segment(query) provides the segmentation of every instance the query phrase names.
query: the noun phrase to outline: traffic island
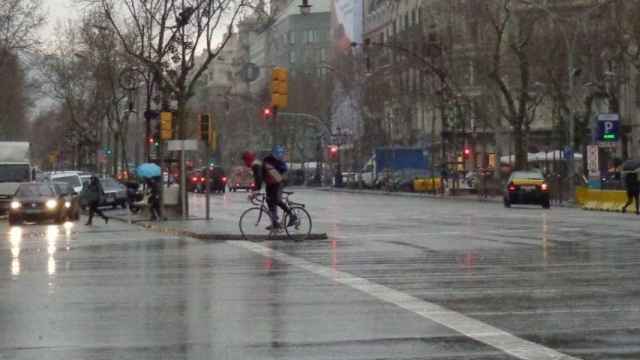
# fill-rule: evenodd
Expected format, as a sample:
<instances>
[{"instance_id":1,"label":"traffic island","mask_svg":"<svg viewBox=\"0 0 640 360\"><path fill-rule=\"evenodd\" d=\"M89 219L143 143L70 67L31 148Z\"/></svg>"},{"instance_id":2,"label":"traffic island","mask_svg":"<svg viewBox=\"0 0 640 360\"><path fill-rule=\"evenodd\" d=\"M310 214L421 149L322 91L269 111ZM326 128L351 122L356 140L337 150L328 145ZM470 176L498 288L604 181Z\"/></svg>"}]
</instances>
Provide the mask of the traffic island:
<instances>
[{"instance_id":1,"label":"traffic island","mask_svg":"<svg viewBox=\"0 0 640 360\"><path fill-rule=\"evenodd\" d=\"M329 236L325 233L313 233L306 237L294 238L287 236L286 233L269 236L263 236L259 235L243 237L239 232L236 223L222 219L210 220L199 218L191 218L187 220L177 219L171 218L161 222L152 222L145 219L138 218L134 219L125 215L120 214L110 217L113 219L119 221L136 225L148 230L168 235L188 237L205 241L302 241L310 241L327 240ZM215 228L217 231L210 231Z\"/></svg>"},{"instance_id":2,"label":"traffic island","mask_svg":"<svg viewBox=\"0 0 640 360\"><path fill-rule=\"evenodd\" d=\"M576 190L576 198L578 203L582 209L592 211L621 212L623 207L626 203L627 199L626 191L616 190L606 190L590 189L583 187L581 187ZM629 209L635 209L635 204L632 203L629 207Z\"/></svg>"}]
</instances>

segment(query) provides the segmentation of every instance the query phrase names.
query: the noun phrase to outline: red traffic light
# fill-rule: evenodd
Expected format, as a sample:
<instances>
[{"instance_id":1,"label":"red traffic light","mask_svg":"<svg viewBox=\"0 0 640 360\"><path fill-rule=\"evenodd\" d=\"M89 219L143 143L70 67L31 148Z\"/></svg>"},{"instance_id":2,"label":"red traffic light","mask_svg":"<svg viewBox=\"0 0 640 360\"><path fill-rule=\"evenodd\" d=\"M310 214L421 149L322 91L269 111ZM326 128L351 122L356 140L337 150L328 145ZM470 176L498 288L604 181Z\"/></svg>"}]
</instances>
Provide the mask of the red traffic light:
<instances>
[{"instance_id":1,"label":"red traffic light","mask_svg":"<svg viewBox=\"0 0 640 360\"><path fill-rule=\"evenodd\" d=\"M264 107L263 114L264 118L269 118L273 116L273 112L271 108L269 107L265 108Z\"/></svg>"},{"instance_id":2,"label":"red traffic light","mask_svg":"<svg viewBox=\"0 0 640 360\"><path fill-rule=\"evenodd\" d=\"M465 158L466 159L470 158L471 154L471 149L467 147L465 147L463 151L463 154Z\"/></svg>"},{"instance_id":3,"label":"red traffic light","mask_svg":"<svg viewBox=\"0 0 640 360\"><path fill-rule=\"evenodd\" d=\"M331 154L337 154L338 150L338 147L334 145L333 145L329 147L329 150Z\"/></svg>"},{"instance_id":4,"label":"red traffic light","mask_svg":"<svg viewBox=\"0 0 640 360\"><path fill-rule=\"evenodd\" d=\"M151 136L148 140L149 144L153 144L155 143L155 139L152 137Z\"/></svg>"}]
</instances>

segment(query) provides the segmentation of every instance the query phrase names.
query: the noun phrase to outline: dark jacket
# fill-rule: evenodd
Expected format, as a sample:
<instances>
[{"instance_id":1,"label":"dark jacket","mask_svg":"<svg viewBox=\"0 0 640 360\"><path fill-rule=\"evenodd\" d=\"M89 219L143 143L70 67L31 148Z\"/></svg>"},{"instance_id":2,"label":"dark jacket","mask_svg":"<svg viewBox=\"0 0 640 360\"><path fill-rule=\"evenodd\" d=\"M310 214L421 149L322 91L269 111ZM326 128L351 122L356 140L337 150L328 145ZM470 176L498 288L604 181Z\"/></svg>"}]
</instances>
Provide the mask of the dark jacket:
<instances>
[{"instance_id":1,"label":"dark jacket","mask_svg":"<svg viewBox=\"0 0 640 360\"><path fill-rule=\"evenodd\" d=\"M640 184L638 180L638 176L636 172L631 172L626 174L625 179L625 186L627 190L627 191L636 193L640 191Z\"/></svg>"},{"instance_id":2,"label":"dark jacket","mask_svg":"<svg viewBox=\"0 0 640 360\"><path fill-rule=\"evenodd\" d=\"M85 193L86 201L89 203L97 202L99 203L104 195L104 191L100 182L98 179L94 179L87 186Z\"/></svg>"}]
</instances>

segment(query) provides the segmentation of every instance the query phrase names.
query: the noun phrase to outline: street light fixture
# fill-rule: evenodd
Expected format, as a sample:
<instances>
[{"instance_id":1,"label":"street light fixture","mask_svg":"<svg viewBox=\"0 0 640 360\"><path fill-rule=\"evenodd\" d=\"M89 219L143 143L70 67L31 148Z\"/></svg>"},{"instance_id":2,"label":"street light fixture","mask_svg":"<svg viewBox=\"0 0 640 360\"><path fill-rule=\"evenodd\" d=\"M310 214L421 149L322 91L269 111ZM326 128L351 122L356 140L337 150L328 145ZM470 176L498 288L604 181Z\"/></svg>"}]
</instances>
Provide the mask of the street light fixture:
<instances>
[{"instance_id":1,"label":"street light fixture","mask_svg":"<svg viewBox=\"0 0 640 360\"><path fill-rule=\"evenodd\" d=\"M308 0L302 0L302 4L300 6L299 4L300 12L303 15L309 15L311 12L311 8L313 6L308 3Z\"/></svg>"}]
</instances>

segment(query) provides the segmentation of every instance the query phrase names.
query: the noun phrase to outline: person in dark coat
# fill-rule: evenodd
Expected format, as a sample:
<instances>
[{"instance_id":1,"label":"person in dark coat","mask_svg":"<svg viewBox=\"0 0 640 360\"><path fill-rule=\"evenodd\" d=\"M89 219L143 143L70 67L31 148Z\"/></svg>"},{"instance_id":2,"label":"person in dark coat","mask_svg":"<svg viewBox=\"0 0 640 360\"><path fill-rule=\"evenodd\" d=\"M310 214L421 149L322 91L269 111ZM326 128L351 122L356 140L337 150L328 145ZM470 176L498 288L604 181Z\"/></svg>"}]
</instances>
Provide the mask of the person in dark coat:
<instances>
[{"instance_id":1,"label":"person in dark coat","mask_svg":"<svg viewBox=\"0 0 640 360\"><path fill-rule=\"evenodd\" d=\"M156 221L161 219L160 202L161 202L160 195L160 181L155 179L148 179L148 185L150 193L149 201L149 205L151 216L151 221Z\"/></svg>"},{"instance_id":2,"label":"person in dark coat","mask_svg":"<svg viewBox=\"0 0 640 360\"><path fill-rule=\"evenodd\" d=\"M102 186L99 180L96 176L92 176L86 190L86 194L89 208L89 217L87 223L84 225L91 226L94 214L96 214L103 218L106 224L109 219L98 207L104 194Z\"/></svg>"},{"instance_id":3,"label":"person in dark coat","mask_svg":"<svg viewBox=\"0 0 640 360\"><path fill-rule=\"evenodd\" d=\"M627 202L622 209L622 212L625 213L628 206L635 200L636 214L640 216L640 204L639 200L640 196L640 183L638 180L638 176L636 172L630 172L625 175L625 186L627 193Z\"/></svg>"}]
</instances>

